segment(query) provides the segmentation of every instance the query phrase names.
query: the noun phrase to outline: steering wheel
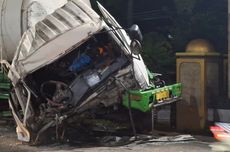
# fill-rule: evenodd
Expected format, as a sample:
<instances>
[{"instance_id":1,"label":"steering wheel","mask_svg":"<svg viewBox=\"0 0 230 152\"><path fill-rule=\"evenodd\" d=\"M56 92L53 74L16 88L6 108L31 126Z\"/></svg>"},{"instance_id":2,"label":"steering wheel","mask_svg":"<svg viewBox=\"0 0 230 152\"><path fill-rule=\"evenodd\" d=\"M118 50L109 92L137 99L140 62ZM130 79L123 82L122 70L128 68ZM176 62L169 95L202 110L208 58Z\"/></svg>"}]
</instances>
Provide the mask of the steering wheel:
<instances>
[{"instance_id":1,"label":"steering wheel","mask_svg":"<svg viewBox=\"0 0 230 152\"><path fill-rule=\"evenodd\" d=\"M67 84L63 82L59 81L54 81L50 80L52 81L47 81L43 83L42 84L40 88L40 92L43 98L47 99L53 103L59 104L63 104L64 105L70 103L73 97L73 93Z\"/></svg>"}]
</instances>

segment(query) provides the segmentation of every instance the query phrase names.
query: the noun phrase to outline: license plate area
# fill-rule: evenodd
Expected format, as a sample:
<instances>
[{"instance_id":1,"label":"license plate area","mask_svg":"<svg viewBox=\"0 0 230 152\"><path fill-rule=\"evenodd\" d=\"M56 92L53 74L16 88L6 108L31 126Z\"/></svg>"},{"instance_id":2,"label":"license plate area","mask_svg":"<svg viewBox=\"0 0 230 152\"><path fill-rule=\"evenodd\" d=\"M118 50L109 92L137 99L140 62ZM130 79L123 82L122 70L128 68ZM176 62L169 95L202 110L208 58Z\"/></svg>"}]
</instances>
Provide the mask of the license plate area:
<instances>
[{"instance_id":1,"label":"license plate area","mask_svg":"<svg viewBox=\"0 0 230 152\"><path fill-rule=\"evenodd\" d=\"M161 101L166 99L169 98L169 91L168 90L164 90L164 91L157 92L156 95L156 99L157 101Z\"/></svg>"}]
</instances>

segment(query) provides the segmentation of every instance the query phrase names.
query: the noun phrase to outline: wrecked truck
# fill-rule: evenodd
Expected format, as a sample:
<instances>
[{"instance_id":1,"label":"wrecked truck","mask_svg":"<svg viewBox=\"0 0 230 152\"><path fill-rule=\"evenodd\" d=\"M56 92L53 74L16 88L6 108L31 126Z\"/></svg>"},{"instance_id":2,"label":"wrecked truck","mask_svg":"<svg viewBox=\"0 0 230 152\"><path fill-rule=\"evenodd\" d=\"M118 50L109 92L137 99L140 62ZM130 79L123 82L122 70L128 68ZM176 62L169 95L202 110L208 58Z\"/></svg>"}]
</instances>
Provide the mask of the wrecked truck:
<instances>
[{"instance_id":1,"label":"wrecked truck","mask_svg":"<svg viewBox=\"0 0 230 152\"><path fill-rule=\"evenodd\" d=\"M51 14L24 33L19 44L11 65L5 61L1 62L10 70L8 75L13 85L9 101L10 107L17 126L16 130L19 140L24 142L37 143L41 137L50 131L54 131L57 138L63 136L65 131L65 124L81 122L85 115L94 115L95 111L112 107L105 115L123 105L129 109L133 108L144 112L149 111L154 104L179 98L181 95L181 85L177 84L170 86L165 86L164 81L155 78L156 76L148 71L140 54L142 35L137 25L132 26L128 34L116 21L102 5L98 3L98 7L102 15L100 16L88 5L80 0L70 0L69 2Z\"/></svg>"}]
</instances>

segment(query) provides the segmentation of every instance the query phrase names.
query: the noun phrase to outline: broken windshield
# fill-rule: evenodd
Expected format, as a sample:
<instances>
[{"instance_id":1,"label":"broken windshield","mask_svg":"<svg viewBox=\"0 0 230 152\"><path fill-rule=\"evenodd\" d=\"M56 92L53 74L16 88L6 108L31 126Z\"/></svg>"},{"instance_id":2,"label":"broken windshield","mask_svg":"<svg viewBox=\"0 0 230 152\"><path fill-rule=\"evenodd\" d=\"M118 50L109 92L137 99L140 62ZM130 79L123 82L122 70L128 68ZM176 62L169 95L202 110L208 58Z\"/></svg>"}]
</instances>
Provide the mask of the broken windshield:
<instances>
[{"instance_id":1,"label":"broken windshield","mask_svg":"<svg viewBox=\"0 0 230 152\"><path fill-rule=\"evenodd\" d=\"M149 80L147 70L141 55L136 55L131 52L133 50L130 50L130 45L131 41L125 30L124 30L109 12L99 3L98 2L98 6L106 21L114 31L115 35L119 38L122 44L125 48L127 52L127 53L132 55L133 69L135 76L136 79L141 87L141 88L145 89L149 87Z\"/></svg>"}]
</instances>

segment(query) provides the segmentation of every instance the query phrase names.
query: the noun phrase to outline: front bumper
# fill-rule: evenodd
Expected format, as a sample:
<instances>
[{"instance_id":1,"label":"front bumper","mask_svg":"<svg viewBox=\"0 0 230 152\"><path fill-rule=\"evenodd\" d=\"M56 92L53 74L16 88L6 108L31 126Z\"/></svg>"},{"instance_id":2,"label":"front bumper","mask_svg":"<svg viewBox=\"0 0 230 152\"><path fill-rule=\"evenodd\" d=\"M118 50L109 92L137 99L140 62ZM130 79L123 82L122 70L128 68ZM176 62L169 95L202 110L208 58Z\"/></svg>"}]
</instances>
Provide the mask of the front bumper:
<instances>
[{"instance_id":1,"label":"front bumper","mask_svg":"<svg viewBox=\"0 0 230 152\"><path fill-rule=\"evenodd\" d=\"M123 97L123 99L122 103L125 107L129 108L130 107L134 109L139 110L143 112L149 112L152 107L157 106L173 103L181 99L182 89L182 85L179 83L172 85L154 89L146 90L131 90L126 93ZM129 103L130 101L130 105Z\"/></svg>"}]
</instances>

